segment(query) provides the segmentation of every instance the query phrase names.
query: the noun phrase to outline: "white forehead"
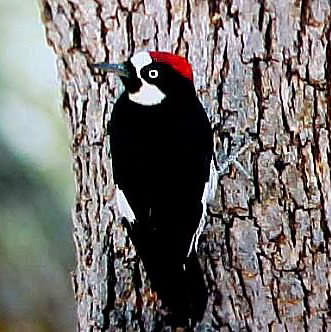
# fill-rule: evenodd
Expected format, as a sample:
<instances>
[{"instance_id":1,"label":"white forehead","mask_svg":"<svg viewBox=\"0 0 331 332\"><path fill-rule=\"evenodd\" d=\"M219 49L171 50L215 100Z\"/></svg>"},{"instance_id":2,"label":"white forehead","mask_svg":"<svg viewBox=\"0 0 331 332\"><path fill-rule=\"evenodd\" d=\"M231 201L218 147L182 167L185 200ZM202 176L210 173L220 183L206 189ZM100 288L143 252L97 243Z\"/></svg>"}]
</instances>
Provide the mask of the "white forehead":
<instances>
[{"instance_id":1,"label":"white forehead","mask_svg":"<svg viewBox=\"0 0 331 332\"><path fill-rule=\"evenodd\" d=\"M132 56L132 57L130 60L133 65L136 69L137 73L139 74L141 69L146 66L152 63L152 59L149 53L145 51L141 52L140 52Z\"/></svg>"}]
</instances>

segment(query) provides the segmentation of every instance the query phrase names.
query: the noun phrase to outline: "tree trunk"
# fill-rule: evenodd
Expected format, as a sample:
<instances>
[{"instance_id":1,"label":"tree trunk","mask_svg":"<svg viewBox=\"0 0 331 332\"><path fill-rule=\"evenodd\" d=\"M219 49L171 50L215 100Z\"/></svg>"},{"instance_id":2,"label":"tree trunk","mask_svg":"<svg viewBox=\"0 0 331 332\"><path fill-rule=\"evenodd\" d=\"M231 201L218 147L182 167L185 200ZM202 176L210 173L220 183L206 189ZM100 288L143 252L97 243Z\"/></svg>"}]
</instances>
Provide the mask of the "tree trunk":
<instances>
[{"instance_id":1,"label":"tree trunk","mask_svg":"<svg viewBox=\"0 0 331 332\"><path fill-rule=\"evenodd\" d=\"M77 194L73 214L73 233L77 255L77 267L72 276L78 311L78 326L80 331L160 331L163 327L163 311L150 290L140 263L120 221L114 198L109 144L105 129L114 103L122 86L112 75L95 76L89 64L106 60L112 62L122 61L138 50L166 50L186 56L193 65L197 90L215 130L215 146L218 166L225 171L220 176L216 195L209 207L209 219L200 241L199 252L210 292L208 308L199 330L225 331L331 331L331 283L330 279L331 229L330 149L331 129L331 16L329 0L260 1L132 0L41 0L41 10L48 41L58 56L57 65L63 93L63 108L71 131L73 160ZM239 163L226 156L238 154Z\"/></svg>"}]
</instances>

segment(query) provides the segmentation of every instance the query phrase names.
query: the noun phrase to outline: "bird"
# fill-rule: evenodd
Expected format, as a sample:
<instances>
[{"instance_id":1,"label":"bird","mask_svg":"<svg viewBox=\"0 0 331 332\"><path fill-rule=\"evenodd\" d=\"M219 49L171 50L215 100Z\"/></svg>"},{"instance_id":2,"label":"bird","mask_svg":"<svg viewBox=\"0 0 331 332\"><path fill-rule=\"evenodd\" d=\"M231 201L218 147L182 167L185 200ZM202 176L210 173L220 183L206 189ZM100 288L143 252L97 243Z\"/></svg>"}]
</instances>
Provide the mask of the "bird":
<instances>
[{"instance_id":1,"label":"bird","mask_svg":"<svg viewBox=\"0 0 331 332\"><path fill-rule=\"evenodd\" d=\"M207 305L208 293L197 254L192 248L192 240L201 221L203 209L202 199L205 188L208 182L213 151L213 135L211 125L194 87L192 66L184 57L169 52L153 51L140 51L122 63L113 64L105 62L93 64L93 67L104 72L110 72L119 76L125 88L113 107L110 120L107 126L107 133L110 137L110 150L112 162L114 182L123 193L135 217L135 222L131 224L126 223L129 235L138 255L141 259L152 286L169 312L169 325L180 327L187 327L201 320Z\"/></svg>"}]
</instances>

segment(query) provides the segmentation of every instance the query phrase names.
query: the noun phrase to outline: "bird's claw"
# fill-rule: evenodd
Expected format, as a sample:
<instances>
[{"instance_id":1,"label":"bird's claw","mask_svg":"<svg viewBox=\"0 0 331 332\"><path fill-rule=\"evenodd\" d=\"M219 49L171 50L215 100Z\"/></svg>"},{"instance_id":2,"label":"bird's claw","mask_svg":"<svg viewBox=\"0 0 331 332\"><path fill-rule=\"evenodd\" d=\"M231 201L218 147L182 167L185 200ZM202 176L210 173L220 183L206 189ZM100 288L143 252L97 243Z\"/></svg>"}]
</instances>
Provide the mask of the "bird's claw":
<instances>
[{"instance_id":1,"label":"bird's claw","mask_svg":"<svg viewBox=\"0 0 331 332\"><path fill-rule=\"evenodd\" d=\"M242 154L249 148L252 146L252 142L249 142L233 153L227 156L226 155L222 155L217 158L216 157L217 163L217 172L219 176L221 176L225 174L228 169L231 165L235 165L240 172L251 181L253 181L253 178L238 159L238 157Z\"/></svg>"}]
</instances>

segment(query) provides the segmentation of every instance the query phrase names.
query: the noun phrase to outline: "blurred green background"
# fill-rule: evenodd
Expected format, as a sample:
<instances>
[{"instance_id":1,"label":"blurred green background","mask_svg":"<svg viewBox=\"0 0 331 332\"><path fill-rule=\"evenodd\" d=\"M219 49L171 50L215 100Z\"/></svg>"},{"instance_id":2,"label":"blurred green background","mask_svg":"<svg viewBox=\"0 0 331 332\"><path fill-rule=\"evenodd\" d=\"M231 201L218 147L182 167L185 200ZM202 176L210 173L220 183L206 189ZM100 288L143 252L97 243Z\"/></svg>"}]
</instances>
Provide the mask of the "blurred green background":
<instances>
[{"instance_id":1,"label":"blurred green background","mask_svg":"<svg viewBox=\"0 0 331 332\"><path fill-rule=\"evenodd\" d=\"M74 250L71 235L70 209L73 198L73 178L69 150L69 141L65 120L60 107L60 86L57 80L54 53L46 44L44 29L40 18L37 0L0 0L0 166L0 332L7 331L33 332L46 331L75 331L74 299L71 284L70 273L74 268Z\"/></svg>"}]
</instances>

